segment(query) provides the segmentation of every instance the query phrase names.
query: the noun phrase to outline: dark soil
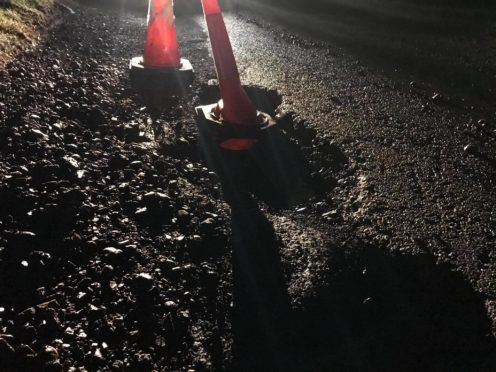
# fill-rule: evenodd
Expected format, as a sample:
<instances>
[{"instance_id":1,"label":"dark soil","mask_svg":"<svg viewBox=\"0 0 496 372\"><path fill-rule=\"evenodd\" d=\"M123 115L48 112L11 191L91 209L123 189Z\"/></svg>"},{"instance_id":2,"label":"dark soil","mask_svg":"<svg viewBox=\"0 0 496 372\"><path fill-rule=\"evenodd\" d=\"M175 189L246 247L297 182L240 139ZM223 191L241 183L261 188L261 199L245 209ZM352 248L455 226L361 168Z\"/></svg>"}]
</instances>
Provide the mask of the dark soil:
<instances>
[{"instance_id":1,"label":"dark soil","mask_svg":"<svg viewBox=\"0 0 496 372\"><path fill-rule=\"evenodd\" d=\"M243 18L226 18L247 90L259 109L276 116L278 126L267 131L254 149L245 153L222 152L208 137L197 131L193 107L219 99L206 35L200 17L176 19L182 52L195 66L195 81L184 97L154 99L157 119L152 123L147 107L151 106L131 89L127 68L130 58L141 53L146 19L123 13L77 8L75 14L67 14L41 45L12 62L0 76L0 371L172 371L493 370L495 365L494 258L494 128L490 119L470 122L464 109L399 86L323 45ZM328 63L325 69L301 67L307 55ZM470 123L460 140L459 128L463 119ZM414 144L425 143L426 157ZM433 171L441 180L426 181ZM469 190L478 190L483 196L472 196ZM472 147L462 150L468 137ZM369 97L364 86L374 90Z\"/></svg>"}]
</instances>

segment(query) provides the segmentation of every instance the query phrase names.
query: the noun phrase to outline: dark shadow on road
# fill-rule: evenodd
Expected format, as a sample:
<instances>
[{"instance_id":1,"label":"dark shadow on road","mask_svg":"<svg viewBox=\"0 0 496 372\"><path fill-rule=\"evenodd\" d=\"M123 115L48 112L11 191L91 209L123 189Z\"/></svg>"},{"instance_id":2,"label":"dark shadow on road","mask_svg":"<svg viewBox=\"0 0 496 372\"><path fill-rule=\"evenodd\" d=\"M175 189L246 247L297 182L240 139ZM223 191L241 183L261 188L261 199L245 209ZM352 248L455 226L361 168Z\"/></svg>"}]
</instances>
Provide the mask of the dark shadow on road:
<instances>
[{"instance_id":1,"label":"dark shadow on road","mask_svg":"<svg viewBox=\"0 0 496 372\"><path fill-rule=\"evenodd\" d=\"M200 129L200 140L208 166L218 174L221 182L225 199L231 205L231 215L233 271L234 284L233 289L234 304L232 322L234 343L233 348L233 365L231 370L253 370L259 367L258 362L262 360L276 370L283 370L285 355L282 336L283 322L281 315L287 311L289 304L279 253L279 242L270 223L259 209L258 204L252 197L254 183L251 179L262 176L255 169L255 163L249 153L223 152L207 133ZM275 196L275 204L282 202L279 197Z\"/></svg>"},{"instance_id":2,"label":"dark shadow on road","mask_svg":"<svg viewBox=\"0 0 496 372\"><path fill-rule=\"evenodd\" d=\"M437 265L431 257L391 255L378 248L355 241L341 248L333 247L328 285L319 289L318 294L295 309L290 307L281 273L280 261L276 254L279 246L272 230L262 216L255 217L248 213L243 217L233 216L235 287L235 308L233 323L235 348L234 359L235 370L248 371L327 371L364 370L401 371L490 370L495 364L495 344L491 334L491 326L481 297L462 276L447 265Z\"/></svg>"},{"instance_id":3,"label":"dark shadow on road","mask_svg":"<svg viewBox=\"0 0 496 372\"><path fill-rule=\"evenodd\" d=\"M258 144L254 150L246 152L231 152L221 150L204 126L199 125L199 139L208 166L217 173L221 182L224 197L231 207L233 286L234 307L232 312L233 350L233 365L228 369L251 371L258 369L262 360L264 368L268 366L273 370L285 370L287 353L284 349L285 345L283 330L285 326L284 316L289 308L289 301L282 269L279 248L280 243L271 224L261 211L253 195L273 206L282 207L288 205L295 191L291 184L287 159L293 149L278 130L263 136L279 143L265 144ZM288 162L292 167L300 169L305 163L302 155L297 155L298 160ZM261 95L256 101L258 106L263 106ZM296 179L300 179L302 174L291 172Z\"/></svg>"},{"instance_id":4,"label":"dark shadow on road","mask_svg":"<svg viewBox=\"0 0 496 372\"><path fill-rule=\"evenodd\" d=\"M234 345L233 350L233 370L253 371L263 366L269 366L274 370L285 370L287 355L285 348L284 331L286 324L285 315L289 306L289 301L286 289L279 251L279 243L271 224L257 207L248 208L244 205L232 205L233 274L234 280L234 305L232 321Z\"/></svg>"},{"instance_id":5,"label":"dark shadow on road","mask_svg":"<svg viewBox=\"0 0 496 372\"><path fill-rule=\"evenodd\" d=\"M333 370L392 370L412 371L423 370L490 370L496 361L494 339L491 335L491 326L482 298L462 276L446 264L437 264L431 257L420 255L414 256L394 255L359 241L352 241L340 247L331 247L330 270L327 286L319 289L317 296L290 313L288 325L289 340L296 370L327 371L331 365Z\"/></svg>"}]
</instances>

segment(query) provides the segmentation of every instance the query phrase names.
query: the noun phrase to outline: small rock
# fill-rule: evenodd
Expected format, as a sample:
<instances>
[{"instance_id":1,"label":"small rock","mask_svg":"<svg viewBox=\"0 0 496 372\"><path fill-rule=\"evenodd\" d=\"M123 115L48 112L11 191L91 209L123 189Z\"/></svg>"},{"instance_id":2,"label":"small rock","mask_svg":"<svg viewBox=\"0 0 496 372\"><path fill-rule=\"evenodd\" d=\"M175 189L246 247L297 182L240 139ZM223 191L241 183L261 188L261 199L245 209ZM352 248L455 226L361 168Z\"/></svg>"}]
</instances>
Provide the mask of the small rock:
<instances>
[{"instance_id":1,"label":"small rock","mask_svg":"<svg viewBox=\"0 0 496 372\"><path fill-rule=\"evenodd\" d=\"M214 221L216 220L212 218L208 218L204 220L199 224L202 226L209 226L214 225L216 221Z\"/></svg>"},{"instance_id":2,"label":"small rock","mask_svg":"<svg viewBox=\"0 0 496 372\"><path fill-rule=\"evenodd\" d=\"M116 372L120 371L123 371L125 366L123 361L119 360L115 360L112 364L110 368L112 369L110 370Z\"/></svg>"},{"instance_id":3,"label":"small rock","mask_svg":"<svg viewBox=\"0 0 496 372\"><path fill-rule=\"evenodd\" d=\"M440 93L434 93L432 97L431 98L432 102L436 104L442 103L441 102L443 98Z\"/></svg>"},{"instance_id":4,"label":"small rock","mask_svg":"<svg viewBox=\"0 0 496 372\"><path fill-rule=\"evenodd\" d=\"M189 216L189 212L185 211L187 210L182 209L177 212L177 214L178 218L182 218L183 219L188 217Z\"/></svg>"},{"instance_id":5,"label":"small rock","mask_svg":"<svg viewBox=\"0 0 496 372\"><path fill-rule=\"evenodd\" d=\"M150 281L152 280L152 276L150 274L146 273L141 273L136 276L136 278L138 278L140 280Z\"/></svg>"},{"instance_id":6,"label":"small rock","mask_svg":"<svg viewBox=\"0 0 496 372\"><path fill-rule=\"evenodd\" d=\"M157 192L152 191L147 193L142 196L142 201L146 203L152 203L158 201L170 200L170 197L167 195L163 193Z\"/></svg>"},{"instance_id":7,"label":"small rock","mask_svg":"<svg viewBox=\"0 0 496 372\"><path fill-rule=\"evenodd\" d=\"M134 278L133 284L137 287L137 289L145 291L149 290L152 287L153 283L153 279L151 275L147 273L138 273Z\"/></svg>"},{"instance_id":8,"label":"small rock","mask_svg":"<svg viewBox=\"0 0 496 372\"><path fill-rule=\"evenodd\" d=\"M58 352L54 347L49 345L45 345L40 351L38 354L38 357L42 363L54 362L58 360L59 356Z\"/></svg>"},{"instance_id":9,"label":"small rock","mask_svg":"<svg viewBox=\"0 0 496 372\"><path fill-rule=\"evenodd\" d=\"M105 359L102 354L100 349L98 348L97 348L94 353L93 356L96 363L101 364L105 362Z\"/></svg>"},{"instance_id":10,"label":"small rock","mask_svg":"<svg viewBox=\"0 0 496 372\"><path fill-rule=\"evenodd\" d=\"M465 148L463 149L465 153L475 155L478 153L478 150L476 146L472 144L469 144L463 147Z\"/></svg>"},{"instance_id":11,"label":"small rock","mask_svg":"<svg viewBox=\"0 0 496 372\"><path fill-rule=\"evenodd\" d=\"M322 214L322 217L325 218L335 218L339 217L339 214L337 210L333 210Z\"/></svg>"},{"instance_id":12,"label":"small rock","mask_svg":"<svg viewBox=\"0 0 496 372\"><path fill-rule=\"evenodd\" d=\"M171 300L167 301L166 300L165 304L164 304L166 308L170 310L178 308L178 305L173 301L169 301Z\"/></svg>"},{"instance_id":13,"label":"small rock","mask_svg":"<svg viewBox=\"0 0 496 372\"><path fill-rule=\"evenodd\" d=\"M151 370L152 364L152 358L150 354L143 354L139 353L141 354L135 354L135 356L134 367L138 369L139 370Z\"/></svg>"},{"instance_id":14,"label":"small rock","mask_svg":"<svg viewBox=\"0 0 496 372\"><path fill-rule=\"evenodd\" d=\"M3 338L0 338L0 360L8 360L14 356L15 355L15 351L13 347Z\"/></svg>"},{"instance_id":15,"label":"small rock","mask_svg":"<svg viewBox=\"0 0 496 372\"><path fill-rule=\"evenodd\" d=\"M108 247L103 249L104 253L109 254L107 255L117 256L122 254L123 252L122 250L117 248L112 247Z\"/></svg>"},{"instance_id":16,"label":"small rock","mask_svg":"<svg viewBox=\"0 0 496 372\"><path fill-rule=\"evenodd\" d=\"M73 336L74 335L74 331L71 327L67 327L64 332L66 332L64 333L70 336Z\"/></svg>"},{"instance_id":17,"label":"small rock","mask_svg":"<svg viewBox=\"0 0 496 372\"><path fill-rule=\"evenodd\" d=\"M142 207L144 208L140 208L136 210L135 215L137 217L139 217L145 215L148 211L147 207Z\"/></svg>"},{"instance_id":18,"label":"small rock","mask_svg":"<svg viewBox=\"0 0 496 372\"><path fill-rule=\"evenodd\" d=\"M101 275L105 278L109 278L113 272L114 271L114 267L110 265L105 265L102 269Z\"/></svg>"},{"instance_id":19,"label":"small rock","mask_svg":"<svg viewBox=\"0 0 496 372\"><path fill-rule=\"evenodd\" d=\"M70 168L77 170L79 166L79 165L78 161L71 157L67 156L66 156L61 160L63 160L63 164L64 164Z\"/></svg>"},{"instance_id":20,"label":"small rock","mask_svg":"<svg viewBox=\"0 0 496 372\"><path fill-rule=\"evenodd\" d=\"M30 132L30 138L37 140L45 140L45 141L49 139L49 136L37 129L31 129Z\"/></svg>"},{"instance_id":21,"label":"small rock","mask_svg":"<svg viewBox=\"0 0 496 372\"><path fill-rule=\"evenodd\" d=\"M138 169L142 168L143 164L143 162L138 160L134 161L129 164L132 168L137 169Z\"/></svg>"},{"instance_id":22,"label":"small rock","mask_svg":"<svg viewBox=\"0 0 496 372\"><path fill-rule=\"evenodd\" d=\"M21 356L29 358L33 358L37 355L36 354L32 348L28 345L24 344L21 344L17 349L18 354L23 355Z\"/></svg>"},{"instance_id":23,"label":"small rock","mask_svg":"<svg viewBox=\"0 0 496 372\"><path fill-rule=\"evenodd\" d=\"M39 310L50 309L48 308L55 309L59 309L60 307L60 305L57 300L54 299L40 304L36 305L36 309Z\"/></svg>"}]
</instances>

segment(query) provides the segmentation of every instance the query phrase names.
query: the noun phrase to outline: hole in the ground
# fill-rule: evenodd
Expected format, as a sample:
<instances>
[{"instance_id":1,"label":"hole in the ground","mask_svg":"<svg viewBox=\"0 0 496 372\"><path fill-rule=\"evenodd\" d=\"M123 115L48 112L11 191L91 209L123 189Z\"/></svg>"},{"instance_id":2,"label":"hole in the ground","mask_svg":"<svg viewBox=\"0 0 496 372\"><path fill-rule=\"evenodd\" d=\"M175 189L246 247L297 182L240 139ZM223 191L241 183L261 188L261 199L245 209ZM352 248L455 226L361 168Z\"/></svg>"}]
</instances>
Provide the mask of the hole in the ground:
<instances>
[{"instance_id":1,"label":"hole in the ground","mask_svg":"<svg viewBox=\"0 0 496 372\"><path fill-rule=\"evenodd\" d=\"M239 196L245 193L252 194L274 208L287 208L304 202L312 198L320 198L332 189L336 184L334 175L348 160L338 146L317 138L316 131L301 121L297 121L292 114L282 115L278 114L278 108L282 102L282 97L274 90L269 90L259 87L244 87L258 109L276 117L277 126L264 131L257 145L249 151L235 152L221 151L207 133L200 132L201 143L208 163L219 175L222 181L225 195L229 202L236 203ZM200 95L200 103L205 104L216 102L219 98L218 86L207 85L202 88Z\"/></svg>"}]
</instances>

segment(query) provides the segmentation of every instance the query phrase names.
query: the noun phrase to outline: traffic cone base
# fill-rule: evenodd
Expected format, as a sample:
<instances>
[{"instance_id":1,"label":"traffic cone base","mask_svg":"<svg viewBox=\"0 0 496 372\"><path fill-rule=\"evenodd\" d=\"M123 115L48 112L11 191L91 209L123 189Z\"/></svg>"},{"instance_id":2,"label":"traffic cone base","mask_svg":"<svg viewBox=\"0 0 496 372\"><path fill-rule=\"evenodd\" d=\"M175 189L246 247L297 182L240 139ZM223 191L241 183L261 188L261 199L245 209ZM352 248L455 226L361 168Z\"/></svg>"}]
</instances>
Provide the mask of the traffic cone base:
<instances>
[{"instance_id":1,"label":"traffic cone base","mask_svg":"<svg viewBox=\"0 0 496 372\"><path fill-rule=\"evenodd\" d=\"M189 60L182 58L180 60L180 68L174 68L145 67L143 63L143 57L136 57L131 59L130 64L130 77L133 88L137 90L147 90L166 91L172 94L178 94L185 91L193 82L194 72L193 68Z\"/></svg>"},{"instance_id":2,"label":"traffic cone base","mask_svg":"<svg viewBox=\"0 0 496 372\"><path fill-rule=\"evenodd\" d=\"M274 123L270 116L257 111L255 106L242 86L234 55L218 0L201 0L203 8L219 85L220 94L222 99L216 104L196 108L198 125L208 127L210 132L221 148L229 150L245 151L254 146L261 134L261 130L270 126Z\"/></svg>"},{"instance_id":3,"label":"traffic cone base","mask_svg":"<svg viewBox=\"0 0 496 372\"><path fill-rule=\"evenodd\" d=\"M196 107L196 116L197 124L201 131L212 138L222 149L233 151L245 151L251 149L258 141L263 131L275 125L274 119L268 114L261 112L257 112L256 125L240 125L226 121L222 117L222 113L219 107L219 103L209 105Z\"/></svg>"},{"instance_id":4,"label":"traffic cone base","mask_svg":"<svg viewBox=\"0 0 496 372\"><path fill-rule=\"evenodd\" d=\"M191 63L185 59L181 59L176 34L176 30L174 22L173 0L149 0L149 4L146 39L143 56L131 59L130 64L130 76L132 85L136 90L157 91L163 91L170 94L174 94L183 93L188 86L192 83L193 75L193 69Z\"/></svg>"}]
</instances>

